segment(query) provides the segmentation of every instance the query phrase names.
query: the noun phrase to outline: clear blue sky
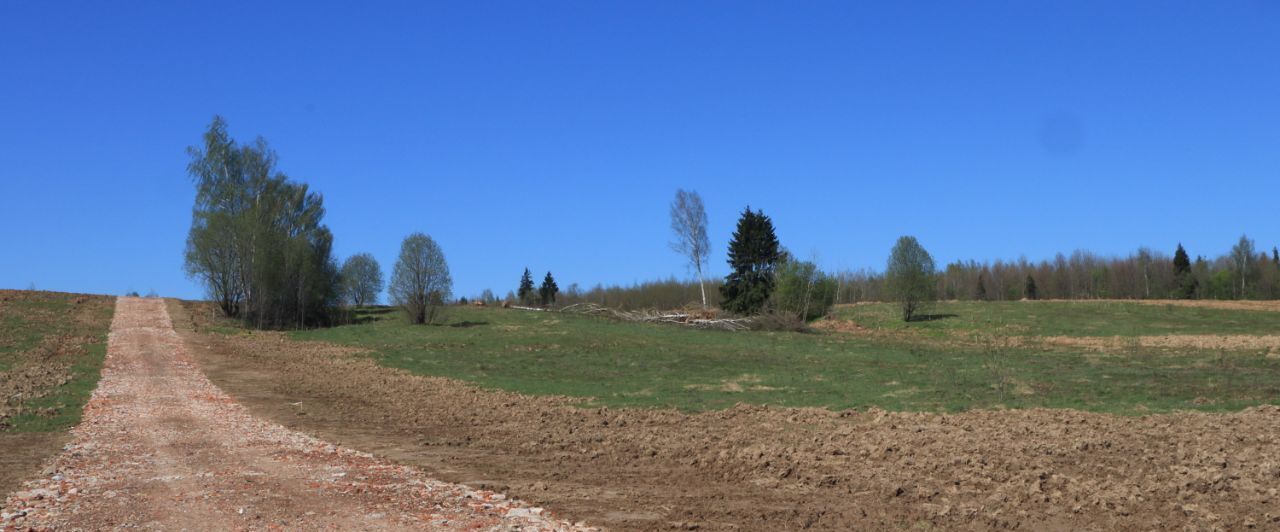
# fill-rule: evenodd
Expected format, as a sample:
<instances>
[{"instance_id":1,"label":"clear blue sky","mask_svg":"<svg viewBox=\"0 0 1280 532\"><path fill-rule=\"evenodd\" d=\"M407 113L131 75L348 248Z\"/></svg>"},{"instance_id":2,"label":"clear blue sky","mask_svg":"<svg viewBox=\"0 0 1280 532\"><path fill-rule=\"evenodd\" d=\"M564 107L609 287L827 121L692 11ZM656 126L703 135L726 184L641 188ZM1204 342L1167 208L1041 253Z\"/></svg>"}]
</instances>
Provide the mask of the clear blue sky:
<instances>
[{"instance_id":1,"label":"clear blue sky","mask_svg":"<svg viewBox=\"0 0 1280 532\"><path fill-rule=\"evenodd\" d=\"M556 2L353 3L0 1L0 287L110 293L154 289L165 296L196 297L203 291L181 271L193 193L184 148L195 143L214 114L226 116L237 139L265 136L279 153L281 170L323 192L338 256L371 251L389 272L403 236L417 230L433 235L446 250L459 296L513 289L524 266L555 273L561 285L630 282L688 273L681 258L669 250L668 203L677 187L695 189L705 197L711 224L713 273L724 274L723 252L738 212L749 203L772 216L784 246L831 269L881 267L895 238L912 233L939 259L1048 258L1078 248L1123 255L1145 244L1169 253L1179 240L1194 254L1218 255L1244 232L1269 250L1280 238L1280 2L1205 2Z\"/></svg>"}]
</instances>

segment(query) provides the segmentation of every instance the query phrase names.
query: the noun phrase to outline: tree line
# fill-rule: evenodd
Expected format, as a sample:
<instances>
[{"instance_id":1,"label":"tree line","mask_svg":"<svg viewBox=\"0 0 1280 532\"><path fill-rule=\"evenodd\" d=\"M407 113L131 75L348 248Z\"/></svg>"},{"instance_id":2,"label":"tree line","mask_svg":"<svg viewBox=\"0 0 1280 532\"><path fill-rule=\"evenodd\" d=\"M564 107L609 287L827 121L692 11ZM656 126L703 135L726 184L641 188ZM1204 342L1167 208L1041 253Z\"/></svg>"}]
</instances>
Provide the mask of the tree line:
<instances>
[{"instance_id":1,"label":"tree line","mask_svg":"<svg viewBox=\"0 0 1280 532\"><path fill-rule=\"evenodd\" d=\"M1227 252L1211 259L1199 254L1194 259L1180 243L1175 246L1170 254L1142 247L1127 256L1107 257L1081 250L1037 262L1027 260L982 262L958 261L947 264L934 274L935 292L940 299L1002 301L1028 299L1280 299L1280 252L1273 247L1269 252L1258 251L1254 241L1243 235ZM835 275L839 288L838 303L891 300L884 272L863 270L841 272Z\"/></svg>"},{"instance_id":2,"label":"tree line","mask_svg":"<svg viewBox=\"0 0 1280 532\"><path fill-rule=\"evenodd\" d=\"M743 315L781 313L807 320L825 314L833 304L866 301L900 301L904 320L911 321L933 300L1117 299L1280 299L1280 248L1260 252L1252 239L1242 235L1228 252L1210 260L1199 254L1194 260L1180 243L1170 255L1144 247L1125 257L1103 257L1084 250L1042 261L955 261L939 269L923 246L912 236L902 236L892 248L885 269L824 273L811 263L796 260L779 245L770 218L748 207L741 215L727 253L730 272L716 288L720 299L713 302L726 312ZM671 226L676 238L671 247L684 256L697 276L697 283L671 280L628 287L596 288L584 296L571 286L569 300L595 301L612 306L651 306L665 308L685 306L691 301L690 287L697 286L706 309L704 268L709 254L704 206L696 192L678 190L671 206Z\"/></svg>"}]
</instances>

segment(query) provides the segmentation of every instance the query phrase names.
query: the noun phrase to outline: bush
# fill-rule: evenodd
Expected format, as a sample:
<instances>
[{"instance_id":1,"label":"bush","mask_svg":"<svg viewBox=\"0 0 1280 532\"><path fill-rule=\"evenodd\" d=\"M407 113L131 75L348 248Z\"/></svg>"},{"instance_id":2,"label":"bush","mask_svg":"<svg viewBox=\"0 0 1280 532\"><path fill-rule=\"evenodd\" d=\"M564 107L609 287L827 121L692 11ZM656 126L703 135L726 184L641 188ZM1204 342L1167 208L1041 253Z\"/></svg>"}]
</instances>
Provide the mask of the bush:
<instances>
[{"instance_id":1,"label":"bush","mask_svg":"<svg viewBox=\"0 0 1280 532\"><path fill-rule=\"evenodd\" d=\"M771 298L771 306L774 312L793 316L803 322L809 322L827 315L834 305L837 289L836 280L820 271L814 263L792 259L779 263L776 272L776 285Z\"/></svg>"}]
</instances>

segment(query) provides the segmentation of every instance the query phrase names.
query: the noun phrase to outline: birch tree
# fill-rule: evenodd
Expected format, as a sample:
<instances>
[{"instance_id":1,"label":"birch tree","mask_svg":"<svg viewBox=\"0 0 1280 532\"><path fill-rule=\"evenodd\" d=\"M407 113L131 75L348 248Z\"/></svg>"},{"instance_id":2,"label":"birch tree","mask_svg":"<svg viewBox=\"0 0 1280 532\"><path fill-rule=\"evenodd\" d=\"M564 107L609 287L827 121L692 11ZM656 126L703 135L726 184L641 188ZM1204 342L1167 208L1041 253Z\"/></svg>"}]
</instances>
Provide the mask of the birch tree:
<instances>
[{"instance_id":1,"label":"birch tree","mask_svg":"<svg viewBox=\"0 0 1280 532\"><path fill-rule=\"evenodd\" d=\"M322 196L276 170L277 156L262 138L241 146L229 136L225 120L216 116L203 137L203 144L187 148L191 159L187 169L197 189L185 254L185 268L188 275L201 281L224 314L259 328L305 327L330 323L339 296L339 271L331 256L333 236L323 223L324 209Z\"/></svg>"},{"instance_id":2,"label":"birch tree","mask_svg":"<svg viewBox=\"0 0 1280 532\"><path fill-rule=\"evenodd\" d=\"M707 234L707 218L702 200L697 192L678 189L670 207L671 227L677 238L671 244L672 249L686 257L689 265L697 273L703 310L708 306L703 272L703 268L709 255L710 246Z\"/></svg>"},{"instance_id":3,"label":"birch tree","mask_svg":"<svg viewBox=\"0 0 1280 532\"><path fill-rule=\"evenodd\" d=\"M1253 241L1242 235L1237 244L1232 247L1230 254L1230 258L1233 270L1238 279L1239 292L1237 296L1240 299L1246 299L1246 280L1251 271L1250 264L1254 259L1255 255L1255 246Z\"/></svg>"}]
</instances>

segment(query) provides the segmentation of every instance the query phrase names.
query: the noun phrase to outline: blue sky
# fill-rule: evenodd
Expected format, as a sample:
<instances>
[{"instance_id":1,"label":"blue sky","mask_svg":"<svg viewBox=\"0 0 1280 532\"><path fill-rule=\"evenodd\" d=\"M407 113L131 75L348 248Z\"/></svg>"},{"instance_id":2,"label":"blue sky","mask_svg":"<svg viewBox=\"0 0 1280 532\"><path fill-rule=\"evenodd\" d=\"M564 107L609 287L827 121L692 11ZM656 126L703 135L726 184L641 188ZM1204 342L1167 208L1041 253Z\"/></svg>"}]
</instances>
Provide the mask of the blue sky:
<instances>
[{"instance_id":1,"label":"blue sky","mask_svg":"<svg viewBox=\"0 0 1280 532\"><path fill-rule=\"evenodd\" d=\"M198 297L203 291L181 271L193 193L185 153L215 114L224 115L241 141L263 135L280 154L280 169L323 193L339 257L371 251L389 272L402 237L417 230L433 235L446 251L459 295L514 289L523 268L554 272L561 285L632 282L689 273L669 247L668 204L677 187L698 190L709 208L714 274L725 273L722 250L744 205L762 209L773 218L784 246L831 269L881 268L896 237L914 234L938 261L1027 257L1036 260L1078 248L1123 255L1143 245L1169 252L1180 241L1194 254L1218 255L1244 232L1268 250L1280 240L1280 4L1273 2L470 2L344 3L44 2L0 1L0 287L108 293L154 290L167 296Z\"/></svg>"}]
</instances>

